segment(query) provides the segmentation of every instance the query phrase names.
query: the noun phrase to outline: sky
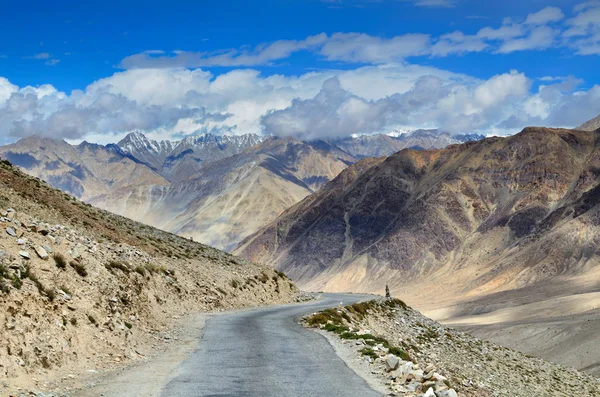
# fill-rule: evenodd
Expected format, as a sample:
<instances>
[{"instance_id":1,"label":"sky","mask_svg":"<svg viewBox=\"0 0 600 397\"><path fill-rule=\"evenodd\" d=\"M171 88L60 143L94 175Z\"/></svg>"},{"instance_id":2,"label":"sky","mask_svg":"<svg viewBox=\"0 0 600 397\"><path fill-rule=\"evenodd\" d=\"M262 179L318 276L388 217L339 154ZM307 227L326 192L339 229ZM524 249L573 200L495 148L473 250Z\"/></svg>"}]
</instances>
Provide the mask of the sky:
<instances>
[{"instance_id":1,"label":"sky","mask_svg":"<svg viewBox=\"0 0 600 397\"><path fill-rule=\"evenodd\" d=\"M574 127L600 114L600 1L541 0L496 2L473 0L314 0L126 1L63 1L58 2L36 1L4 4L0 19L0 91L0 145L34 134L79 142L83 140L101 143L116 142L131 131L140 130L155 139L178 139L196 133L235 134L270 134L310 140L423 128L438 128L454 133L513 134L530 125Z\"/></svg>"}]
</instances>

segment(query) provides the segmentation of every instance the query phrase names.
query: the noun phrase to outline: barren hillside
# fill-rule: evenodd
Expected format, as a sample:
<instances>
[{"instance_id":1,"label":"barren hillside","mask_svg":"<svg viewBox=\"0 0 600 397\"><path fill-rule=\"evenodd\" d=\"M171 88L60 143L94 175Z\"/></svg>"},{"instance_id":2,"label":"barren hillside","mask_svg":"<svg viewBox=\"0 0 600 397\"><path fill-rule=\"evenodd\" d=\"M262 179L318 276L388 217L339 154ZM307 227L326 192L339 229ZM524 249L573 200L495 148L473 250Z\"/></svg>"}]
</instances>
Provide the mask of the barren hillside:
<instances>
[{"instance_id":1,"label":"barren hillside","mask_svg":"<svg viewBox=\"0 0 600 397\"><path fill-rule=\"evenodd\" d=\"M167 329L178 318L190 312L209 311L291 301L297 289L284 275L209 247L135 222L92 207L2 162L0 168L0 345L0 376L8 381L1 394L21 386L44 390L49 384L68 374L72 376L141 358L150 351L160 331Z\"/></svg>"}]
</instances>

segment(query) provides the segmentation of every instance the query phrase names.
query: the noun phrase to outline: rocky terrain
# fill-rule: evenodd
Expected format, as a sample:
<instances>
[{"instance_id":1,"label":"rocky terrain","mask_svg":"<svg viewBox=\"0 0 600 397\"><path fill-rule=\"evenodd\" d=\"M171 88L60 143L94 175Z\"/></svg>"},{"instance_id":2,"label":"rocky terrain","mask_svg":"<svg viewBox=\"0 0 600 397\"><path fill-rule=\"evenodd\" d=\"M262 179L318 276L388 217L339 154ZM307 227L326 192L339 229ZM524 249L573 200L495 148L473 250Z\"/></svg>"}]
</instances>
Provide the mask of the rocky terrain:
<instances>
[{"instance_id":1,"label":"rocky terrain","mask_svg":"<svg viewBox=\"0 0 600 397\"><path fill-rule=\"evenodd\" d=\"M419 130L394 137L382 134L327 142L323 141L307 142L254 135L233 136L204 134L187 137L180 141L153 141L140 132L132 132L118 143L104 146L91 144L70 145L63 141L33 136L0 148L0 157L7 159L27 172L81 199L94 205L147 224L230 251L243 239L269 223L284 211L318 189L360 158L392 154L405 147L431 148L481 138L477 136L454 136L435 130Z\"/></svg>"},{"instance_id":2,"label":"rocky terrain","mask_svg":"<svg viewBox=\"0 0 600 397\"><path fill-rule=\"evenodd\" d=\"M487 339L596 374L600 371L600 345L593 326L600 323L598 276L600 271L598 211L600 184L600 133L562 129L528 128L517 135L455 145L442 150L404 150L388 158L366 159L348 168L318 192L286 211L271 224L243 242L235 252L253 260L269 264L285 272L307 289L333 291L382 292L386 283L409 303L433 318L466 330Z\"/></svg>"},{"instance_id":3,"label":"rocky terrain","mask_svg":"<svg viewBox=\"0 0 600 397\"><path fill-rule=\"evenodd\" d=\"M589 131L594 131L598 129L600 129L600 115L598 115L598 116L586 122L578 127L577 128L578 130Z\"/></svg>"},{"instance_id":4,"label":"rocky terrain","mask_svg":"<svg viewBox=\"0 0 600 397\"><path fill-rule=\"evenodd\" d=\"M0 166L0 350L0 394L23 393L27 390L42 391L60 386L61 380L68 380L112 366L137 360L147 355L175 321L188 313L216 311L264 304L290 302L294 300L298 289L283 274L232 256L220 251L95 208L32 177L26 175L5 161Z\"/></svg>"},{"instance_id":5,"label":"rocky terrain","mask_svg":"<svg viewBox=\"0 0 600 397\"><path fill-rule=\"evenodd\" d=\"M305 317L305 324L332 335L333 343L349 350L369 364L368 370L387 386L391 395L398 396L441 397L458 397L509 396L514 397L549 396L600 396L600 380L584 373L511 350L444 326L422 315L396 298L359 303L336 309L330 309Z\"/></svg>"},{"instance_id":6,"label":"rocky terrain","mask_svg":"<svg viewBox=\"0 0 600 397\"><path fill-rule=\"evenodd\" d=\"M594 248L599 234L595 221L598 201L596 192L600 187L597 170L600 160L599 133L539 128L529 128L514 136L453 145L445 149L424 151L404 150L387 158L367 160L352 166L318 192L288 210L272 223L242 243L237 251L250 259L264 262L286 271L301 283L316 289L380 292L386 283L401 286L421 280L433 281L439 276L457 278L456 290L462 293L499 291L543 282L559 275L576 276L595 270L599 260Z\"/></svg>"}]
</instances>

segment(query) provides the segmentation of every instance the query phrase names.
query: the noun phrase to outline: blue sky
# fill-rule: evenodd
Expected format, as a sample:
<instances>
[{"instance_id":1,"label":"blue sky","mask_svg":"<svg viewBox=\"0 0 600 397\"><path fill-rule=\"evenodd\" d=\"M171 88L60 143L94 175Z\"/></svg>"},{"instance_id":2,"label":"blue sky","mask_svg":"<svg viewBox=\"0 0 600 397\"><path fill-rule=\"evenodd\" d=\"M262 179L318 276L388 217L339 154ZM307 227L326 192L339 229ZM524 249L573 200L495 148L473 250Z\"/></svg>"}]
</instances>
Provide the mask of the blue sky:
<instances>
[{"instance_id":1,"label":"blue sky","mask_svg":"<svg viewBox=\"0 0 600 397\"><path fill-rule=\"evenodd\" d=\"M158 139L209 131L217 133L268 133L306 138L330 137L424 127L439 127L454 132L510 133L528 124L572 126L600 113L600 1L548 1L392 0L346 0L188 1L90 1L33 2L5 5L0 18L0 29L6 39L0 45L0 99L0 144L34 133L75 140L112 141L137 128Z\"/></svg>"}]
</instances>

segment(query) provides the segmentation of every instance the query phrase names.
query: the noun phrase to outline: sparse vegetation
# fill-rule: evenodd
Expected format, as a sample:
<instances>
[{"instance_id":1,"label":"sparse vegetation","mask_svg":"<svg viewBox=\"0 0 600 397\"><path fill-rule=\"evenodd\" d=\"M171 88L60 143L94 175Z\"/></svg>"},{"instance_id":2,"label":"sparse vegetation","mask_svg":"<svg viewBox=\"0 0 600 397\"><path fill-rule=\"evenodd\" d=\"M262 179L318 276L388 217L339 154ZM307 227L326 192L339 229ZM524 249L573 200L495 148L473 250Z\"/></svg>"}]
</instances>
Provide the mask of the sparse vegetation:
<instances>
[{"instance_id":1,"label":"sparse vegetation","mask_svg":"<svg viewBox=\"0 0 600 397\"><path fill-rule=\"evenodd\" d=\"M82 277L86 277L88 274L88 273L85 267L86 266L81 263L76 261L72 261L71 260L70 265L77 273L79 275Z\"/></svg>"},{"instance_id":2,"label":"sparse vegetation","mask_svg":"<svg viewBox=\"0 0 600 397\"><path fill-rule=\"evenodd\" d=\"M370 348L364 348L360 350L360 352L363 356L367 356L371 358L371 359L375 359L378 357L377 353Z\"/></svg>"},{"instance_id":3,"label":"sparse vegetation","mask_svg":"<svg viewBox=\"0 0 600 397\"><path fill-rule=\"evenodd\" d=\"M60 253L56 253L52 256L54 260L57 267L61 269L65 269L67 265L67 261L65 257Z\"/></svg>"},{"instance_id":4,"label":"sparse vegetation","mask_svg":"<svg viewBox=\"0 0 600 397\"><path fill-rule=\"evenodd\" d=\"M61 290L67 294L71 296L73 295L69 288L64 285L63 284L60 288L60 290Z\"/></svg>"},{"instance_id":5,"label":"sparse vegetation","mask_svg":"<svg viewBox=\"0 0 600 397\"><path fill-rule=\"evenodd\" d=\"M112 272L115 270L119 270L126 274L129 274L130 270L130 269L125 263L118 261L114 260L110 260L105 266L108 270Z\"/></svg>"}]
</instances>

